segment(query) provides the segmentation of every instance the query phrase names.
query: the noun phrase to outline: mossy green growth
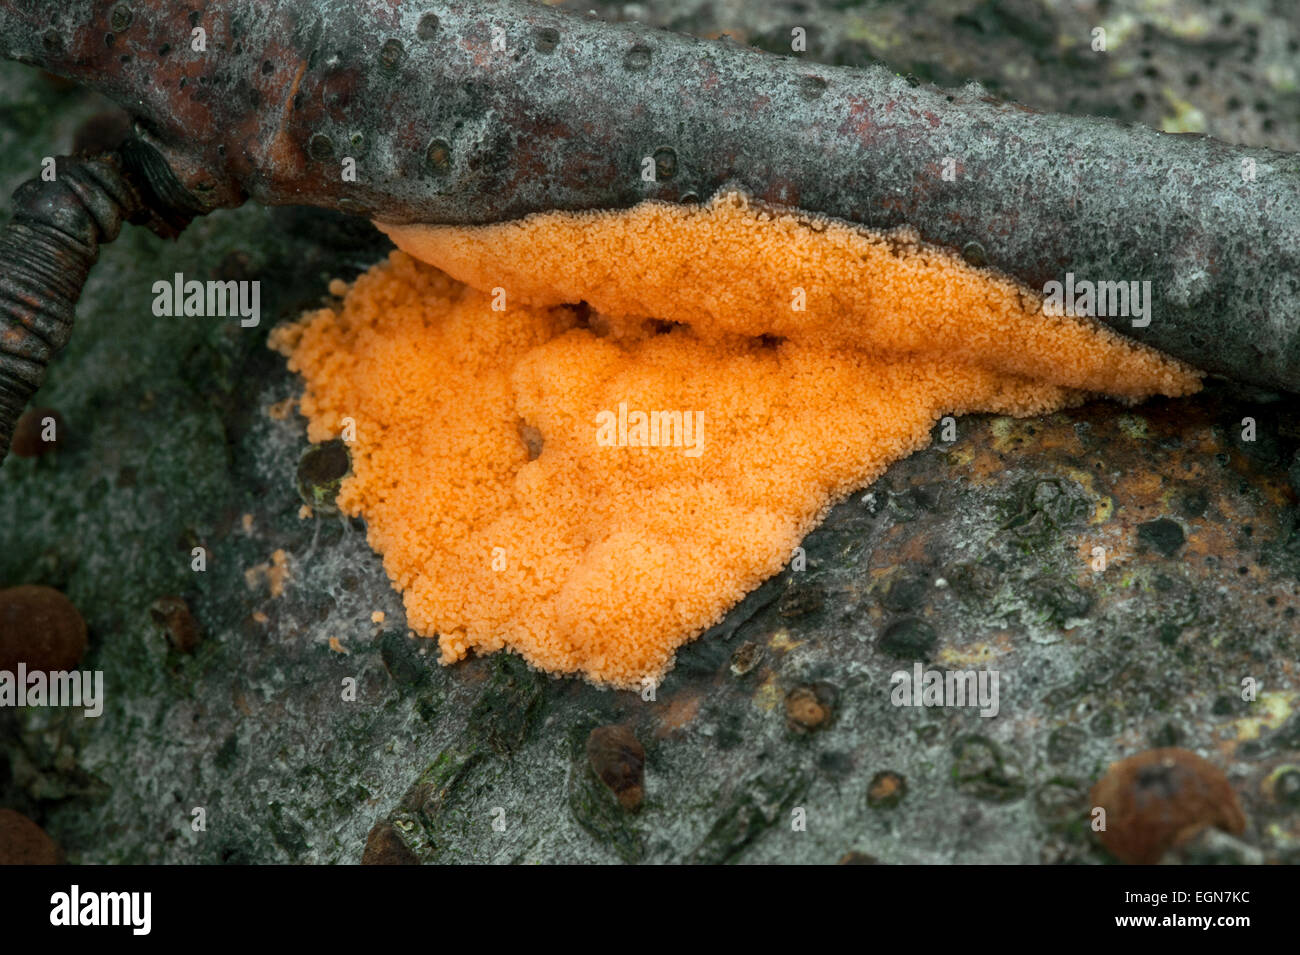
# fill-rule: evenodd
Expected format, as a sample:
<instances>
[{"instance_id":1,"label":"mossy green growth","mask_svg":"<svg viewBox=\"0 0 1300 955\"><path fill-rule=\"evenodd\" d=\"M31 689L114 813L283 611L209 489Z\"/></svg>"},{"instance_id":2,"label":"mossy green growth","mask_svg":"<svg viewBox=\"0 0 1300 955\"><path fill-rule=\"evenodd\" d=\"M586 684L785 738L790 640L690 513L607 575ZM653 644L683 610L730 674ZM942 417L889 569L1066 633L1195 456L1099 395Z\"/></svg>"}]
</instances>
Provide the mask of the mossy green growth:
<instances>
[{"instance_id":1,"label":"mossy green growth","mask_svg":"<svg viewBox=\"0 0 1300 955\"><path fill-rule=\"evenodd\" d=\"M798 767L791 767L781 771L775 771L750 778L737 787L724 804L712 827L691 856L692 863L719 864L733 860L763 832L787 816L809 784L808 776Z\"/></svg>"},{"instance_id":2,"label":"mossy green growth","mask_svg":"<svg viewBox=\"0 0 1300 955\"><path fill-rule=\"evenodd\" d=\"M504 757L509 757L521 747L535 726L542 711L544 698L544 677L529 668L521 658L512 654L499 654L495 659L491 681L472 709L468 720L467 731L472 739Z\"/></svg>"}]
</instances>

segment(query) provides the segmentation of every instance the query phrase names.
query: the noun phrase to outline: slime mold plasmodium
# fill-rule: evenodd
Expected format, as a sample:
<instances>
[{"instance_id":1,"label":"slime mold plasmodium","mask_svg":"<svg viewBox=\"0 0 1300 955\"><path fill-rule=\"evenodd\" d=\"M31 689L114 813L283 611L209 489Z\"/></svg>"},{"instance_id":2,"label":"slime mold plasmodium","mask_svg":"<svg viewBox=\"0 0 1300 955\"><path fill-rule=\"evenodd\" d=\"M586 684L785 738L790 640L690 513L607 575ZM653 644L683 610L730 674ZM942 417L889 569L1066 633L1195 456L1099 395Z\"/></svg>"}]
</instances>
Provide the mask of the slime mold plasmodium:
<instances>
[{"instance_id":1,"label":"slime mold plasmodium","mask_svg":"<svg viewBox=\"0 0 1300 955\"><path fill-rule=\"evenodd\" d=\"M411 629L439 640L443 663L508 648L539 668L624 688L663 676L677 648L715 623L743 596L790 561L793 550L832 505L929 441L929 429L944 414L983 411L1020 415L1046 414L1100 392L1126 400L1196 391L1200 373L1088 320L1042 314L1042 296L904 233L885 235L798 212L765 208L730 191L699 207L647 202L622 212L548 213L490 226L380 226L400 249L342 291L342 306L310 313L271 338L307 382L301 405L313 442L336 437L347 417L354 423L353 470L338 494L339 509L367 520L368 538L403 597ZM659 423L695 422L697 446L637 431L636 411L666 412ZM617 417L620 441L600 431Z\"/></svg>"}]
</instances>

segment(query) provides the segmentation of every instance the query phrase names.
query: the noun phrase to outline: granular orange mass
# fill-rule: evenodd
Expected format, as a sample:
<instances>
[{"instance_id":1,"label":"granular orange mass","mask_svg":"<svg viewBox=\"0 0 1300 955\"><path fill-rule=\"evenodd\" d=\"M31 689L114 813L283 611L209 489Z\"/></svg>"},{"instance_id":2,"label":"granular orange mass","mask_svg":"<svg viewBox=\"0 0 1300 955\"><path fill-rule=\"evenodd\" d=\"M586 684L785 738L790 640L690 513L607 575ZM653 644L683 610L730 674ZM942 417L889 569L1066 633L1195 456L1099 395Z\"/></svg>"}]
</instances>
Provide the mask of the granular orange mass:
<instances>
[{"instance_id":1,"label":"granular orange mass","mask_svg":"<svg viewBox=\"0 0 1300 955\"><path fill-rule=\"evenodd\" d=\"M678 648L719 620L745 594L781 568L831 505L928 441L930 428L943 414L982 411L1034 416L1076 403L1093 391L1130 399L1195 392L1200 374L1085 319L1043 316L1040 295L901 234L885 236L832 220L762 208L731 192L696 207L647 202L623 212L549 213L495 226L381 226L400 248L348 287L339 308L317 311L273 333L272 343L307 380L301 405L313 442L339 435L344 418L354 419L353 470L337 497L341 510L366 517L369 539L403 598L412 629L439 638L443 663L509 647L537 667L626 688L663 675Z\"/></svg>"}]
</instances>

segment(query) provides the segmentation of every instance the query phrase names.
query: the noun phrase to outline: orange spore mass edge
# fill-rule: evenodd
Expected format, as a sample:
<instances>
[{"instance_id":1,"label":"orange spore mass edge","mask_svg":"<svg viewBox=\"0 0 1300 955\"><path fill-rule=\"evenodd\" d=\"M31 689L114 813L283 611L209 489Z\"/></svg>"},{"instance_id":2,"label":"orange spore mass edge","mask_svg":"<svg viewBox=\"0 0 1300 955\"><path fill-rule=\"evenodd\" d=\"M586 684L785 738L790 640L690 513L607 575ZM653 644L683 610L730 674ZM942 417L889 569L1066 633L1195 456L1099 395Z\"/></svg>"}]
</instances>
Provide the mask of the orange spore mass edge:
<instances>
[{"instance_id":1,"label":"orange spore mass edge","mask_svg":"<svg viewBox=\"0 0 1300 955\"><path fill-rule=\"evenodd\" d=\"M368 538L403 597L411 629L439 639L442 662L509 648L539 668L625 688L662 677L677 648L715 623L750 590L779 570L832 504L874 480L888 464L928 444L931 426L944 414L980 411L1036 416L1102 393L1129 399L1197 391L1199 373L1090 321L1041 315L1041 296L905 235L884 236L831 220L763 209L733 192L697 208L648 202L622 212L550 213L483 227L380 226L400 248L346 289L340 308L316 311L273 333L272 343L307 382L301 405L313 442L338 435L346 417L354 420L353 470L337 498L340 509L367 520ZM668 417L653 447L635 425L634 412L695 414L697 445L668 443Z\"/></svg>"}]
</instances>

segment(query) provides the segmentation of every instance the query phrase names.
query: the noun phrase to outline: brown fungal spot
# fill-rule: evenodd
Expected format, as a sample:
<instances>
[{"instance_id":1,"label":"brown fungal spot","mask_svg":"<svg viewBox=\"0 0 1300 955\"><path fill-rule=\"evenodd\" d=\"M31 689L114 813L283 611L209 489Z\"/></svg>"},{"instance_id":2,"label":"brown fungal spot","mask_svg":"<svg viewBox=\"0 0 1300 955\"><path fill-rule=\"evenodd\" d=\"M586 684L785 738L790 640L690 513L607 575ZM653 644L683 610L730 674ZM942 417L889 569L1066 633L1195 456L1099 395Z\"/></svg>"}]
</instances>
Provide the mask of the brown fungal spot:
<instances>
[{"instance_id":1,"label":"brown fungal spot","mask_svg":"<svg viewBox=\"0 0 1300 955\"><path fill-rule=\"evenodd\" d=\"M655 167L656 180L661 181L671 180L677 173L677 156L673 149L667 146L656 149L652 156Z\"/></svg>"},{"instance_id":2,"label":"brown fungal spot","mask_svg":"<svg viewBox=\"0 0 1300 955\"><path fill-rule=\"evenodd\" d=\"M118 33L122 32L128 28L133 21L133 12L129 5L125 3L119 3L112 8L110 15L110 26L114 33Z\"/></svg>"},{"instance_id":3,"label":"brown fungal spot","mask_svg":"<svg viewBox=\"0 0 1300 955\"><path fill-rule=\"evenodd\" d=\"M361 861L361 865L419 865L418 859L389 821L381 820L369 832Z\"/></svg>"},{"instance_id":4,"label":"brown fungal spot","mask_svg":"<svg viewBox=\"0 0 1300 955\"><path fill-rule=\"evenodd\" d=\"M429 171L436 175L445 175L451 170L451 146L446 140L438 138L431 141L426 150L426 164Z\"/></svg>"},{"instance_id":5,"label":"brown fungal spot","mask_svg":"<svg viewBox=\"0 0 1300 955\"><path fill-rule=\"evenodd\" d=\"M647 46L638 43L628 51L624 58L624 67L629 70L642 70L649 66L652 56L651 49Z\"/></svg>"},{"instance_id":6,"label":"brown fungal spot","mask_svg":"<svg viewBox=\"0 0 1300 955\"><path fill-rule=\"evenodd\" d=\"M12 437L11 450L16 456L27 458L37 457L55 449L60 445L64 429L63 417L53 408L41 407L29 409L19 418Z\"/></svg>"},{"instance_id":7,"label":"brown fungal spot","mask_svg":"<svg viewBox=\"0 0 1300 955\"><path fill-rule=\"evenodd\" d=\"M437 35L440 24L440 19L435 13L426 13L421 18L417 25L417 35L419 39L426 41L432 40Z\"/></svg>"},{"instance_id":8,"label":"brown fungal spot","mask_svg":"<svg viewBox=\"0 0 1300 955\"><path fill-rule=\"evenodd\" d=\"M893 771L883 771L875 774L870 783L867 790L868 804L872 809L887 809L896 807L907 793L907 786L905 777Z\"/></svg>"},{"instance_id":9,"label":"brown fungal spot","mask_svg":"<svg viewBox=\"0 0 1300 955\"><path fill-rule=\"evenodd\" d=\"M397 69L405 59L406 53L403 45L398 39L389 39L381 46L379 57L380 64L384 69L391 70Z\"/></svg>"},{"instance_id":10,"label":"brown fungal spot","mask_svg":"<svg viewBox=\"0 0 1300 955\"><path fill-rule=\"evenodd\" d=\"M820 728L828 723L833 713L834 698L829 688L821 684L795 687L786 695L785 706L787 722L790 727L798 731L812 731Z\"/></svg>"},{"instance_id":11,"label":"brown fungal spot","mask_svg":"<svg viewBox=\"0 0 1300 955\"><path fill-rule=\"evenodd\" d=\"M1128 864L1155 864L1172 847L1186 842L1210 825L1237 836L1244 831L1246 820L1232 788L1222 771L1196 754L1176 747L1146 751L1113 764L1091 791L1092 806L1105 809L1105 829L1098 833L1102 843L1114 857Z\"/></svg>"},{"instance_id":12,"label":"brown fungal spot","mask_svg":"<svg viewBox=\"0 0 1300 955\"><path fill-rule=\"evenodd\" d=\"M343 478L349 474L352 466L350 453L345 443L338 438L308 448L300 459L297 471L297 486L301 499L318 513L327 514L337 513L336 500Z\"/></svg>"},{"instance_id":13,"label":"brown fungal spot","mask_svg":"<svg viewBox=\"0 0 1300 955\"><path fill-rule=\"evenodd\" d=\"M318 133L312 136L308 144L308 153L314 160L325 161L333 158L334 150L332 140L326 134Z\"/></svg>"},{"instance_id":14,"label":"brown fungal spot","mask_svg":"<svg viewBox=\"0 0 1300 955\"><path fill-rule=\"evenodd\" d=\"M764 649L752 641L746 641L732 655L730 666L731 672L737 676L743 676L753 670L761 661L764 655Z\"/></svg>"},{"instance_id":15,"label":"brown fungal spot","mask_svg":"<svg viewBox=\"0 0 1300 955\"><path fill-rule=\"evenodd\" d=\"M795 619L819 612L824 604L824 591L819 585L796 586L782 595L777 606L777 611L780 616L787 619Z\"/></svg>"},{"instance_id":16,"label":"brown fungal spot","mask_svg":"<svg viewBox=\"0 0 1300 955\"><path fill-rule=\"evenodd\" d=\"M827 82L824 78L816 76L805 76L800 79L800 89L803 96L808 99L817 99L824 93L827 87Z\"/></svg>"},{"instance_id":17,"label":"brown fungal spot","mask_svg":"<svg viewBox=\"0 0 1300 955\"><path fill-rule=\"evenodd\" d=\"M162 597L154 601L150 608L150 615L154 623L163 630L170 644L179 652L187 654L192 653L202 640L202 632L186 601L180 596L171 595Z\"/></svg>"},{"instance_id":18,"label":"brown fungal spot","mask_svg":"<svg viewBox=\"0 0 1300 955\"><path fill-rule=\"evenodd\" d=\"M645 755L644 748L630 729L620 724L594 728L587 739L586 750L589 765L595 774L611 791L625 810L634 811L640 807L644 794L644 771Z\"/></svg>"},{"instance_id":19,"label":"brown fungal spot","mask_svg":"<svg viewBox=\"0 0 1300 955\"><path fill-rule=\"evenodd\" d=\"M557 29L553 28L540 28L535 31L535 48L542 53L550 53L555 49L559 41L559 33Z\"/></svg>"},{"instance_id":20,"label":"brown fungal spot","mask_svg":"<svg viewBox=\"0 0 1300 955\"><path fill-rule=\"evenodd\" d=\"M0 865L56 865L61 861L58 847L42 828L25 816L11 809L0 809Z\"/></svg>"},{"instance_id":21,"label":"brown fungal spot","mask_svg":"<svg viewBox=\"0 0 1300 955\"><path fill-rule=\"evenodd\" d=\"M30 670L55 671L72 669L79 663L87 647L87 629L84 619L66 596L50 587L35 585L24 585L0 590L0 670L15 671L20 662Z\"/></svg>"}]
</instances>

